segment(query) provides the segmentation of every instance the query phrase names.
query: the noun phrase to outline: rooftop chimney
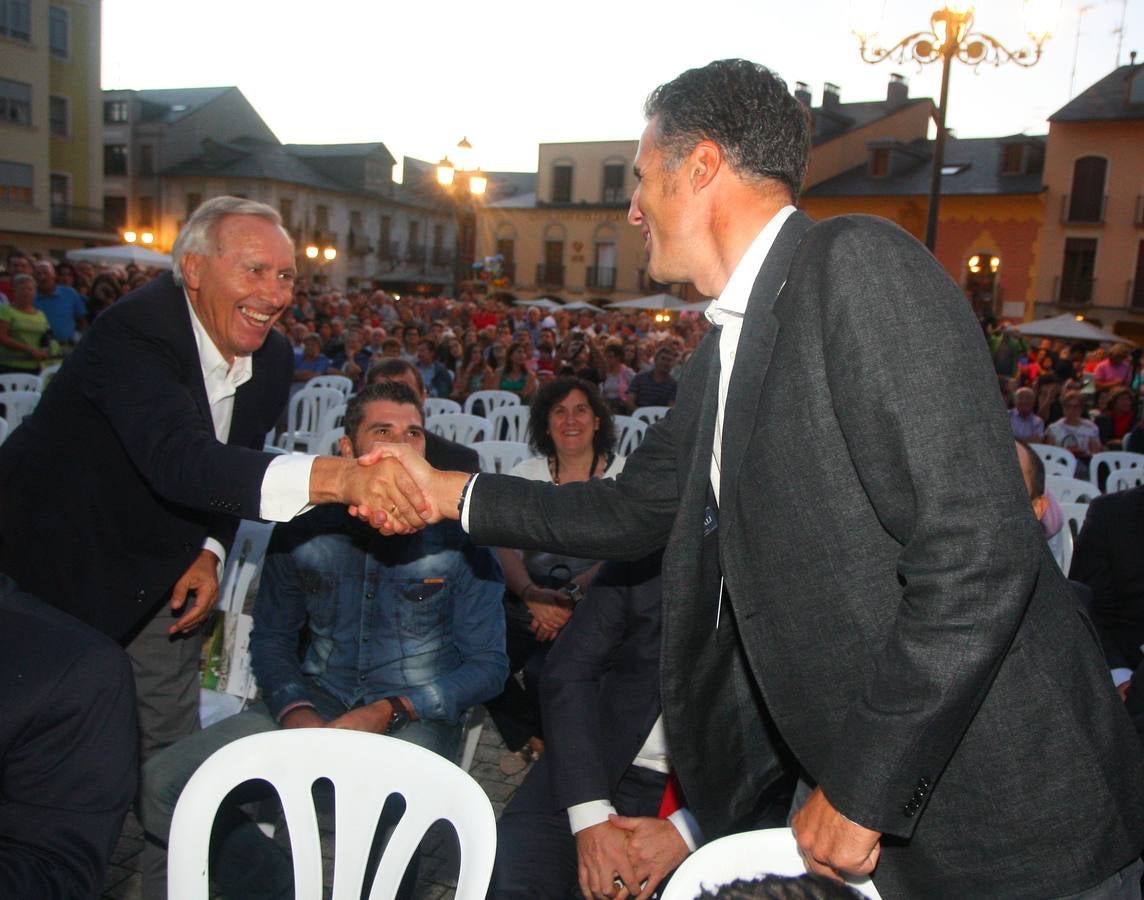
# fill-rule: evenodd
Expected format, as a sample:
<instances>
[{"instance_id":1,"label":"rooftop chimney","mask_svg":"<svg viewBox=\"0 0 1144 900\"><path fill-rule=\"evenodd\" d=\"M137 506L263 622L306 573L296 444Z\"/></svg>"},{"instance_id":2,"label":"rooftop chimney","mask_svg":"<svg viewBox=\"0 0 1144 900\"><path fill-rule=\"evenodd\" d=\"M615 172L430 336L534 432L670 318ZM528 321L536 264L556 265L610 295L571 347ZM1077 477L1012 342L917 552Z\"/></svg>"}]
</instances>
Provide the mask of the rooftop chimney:
<instances>
[{"instance_id":1,"label":"rooftop chimney","mask_svg":"<svg viewBox=\"0 0 1144 900\"><path fill-rule=\"evenodd\" d=\"M806 82L798 81L795 86L794 96L804 107L810 108L812 96L809 86Z\"/></svg>"},{"instance_id":2,"label":"rooftop chimney","mask_svg":"<svg viewBox=\"0 0 1144 900\"><path fill-rule=\"evenodd\" d=\"M833 109L838 107L840 102L840 89L838 85L826 81L823 86L822 108L827 109Z\"/></svg>"},{"instance_id":3,"label":"rooftop chimney","mask_svg":"<svg viewBox=\"0 0 1144 900\"><path fill-rule=\"evenodd\" d=\"M886 103L891 107L895 108L904 104L908 101L908 80L902 75L898 73L892 73L890 77L887 89Z\"/></svg>"}]
</instances>

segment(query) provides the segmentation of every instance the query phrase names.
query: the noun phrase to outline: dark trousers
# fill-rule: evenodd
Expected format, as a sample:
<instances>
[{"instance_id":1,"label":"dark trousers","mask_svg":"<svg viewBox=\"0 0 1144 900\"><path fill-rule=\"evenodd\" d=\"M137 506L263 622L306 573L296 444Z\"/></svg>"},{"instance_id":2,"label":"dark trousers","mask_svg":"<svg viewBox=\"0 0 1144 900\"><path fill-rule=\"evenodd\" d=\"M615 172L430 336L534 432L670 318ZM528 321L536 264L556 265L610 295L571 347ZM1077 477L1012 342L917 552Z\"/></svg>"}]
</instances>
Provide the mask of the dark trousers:
<instances>
[{"instance_id":1,"label":"dark trousers","mask_svg":"<svg viewBox=\"0 0 1144 900\"><path fill-rule=\"evenodd\" d=\"M552 642L538 642L530 629L531 616L523 602L506 592L504 604L506 623L506 650L509 660L509 674L501 694L484 704L508 749L515 752L525 746L532 737L543 738L539 693L539 678ZM516 672L522 672L523 686L517 681Z\"/></svg>"},{"instance_id":2,"label":"dark trousers","mask_svg":"<svg viewBox=\"0 0 1144 900\"><path fill-rule=\"evenodd\" d=\"M495 900L542 898L565 900L580 896L578 885L578 865L575 838L570 829L567 813L554 807L546 758L542 758L529 773L503 812L497 827L497 855L489 896ZM666 778L664 774L632 765L621 780L611 802L621 814L631 816L656 816L663 795Z\"/></svg>"}]
</instances>

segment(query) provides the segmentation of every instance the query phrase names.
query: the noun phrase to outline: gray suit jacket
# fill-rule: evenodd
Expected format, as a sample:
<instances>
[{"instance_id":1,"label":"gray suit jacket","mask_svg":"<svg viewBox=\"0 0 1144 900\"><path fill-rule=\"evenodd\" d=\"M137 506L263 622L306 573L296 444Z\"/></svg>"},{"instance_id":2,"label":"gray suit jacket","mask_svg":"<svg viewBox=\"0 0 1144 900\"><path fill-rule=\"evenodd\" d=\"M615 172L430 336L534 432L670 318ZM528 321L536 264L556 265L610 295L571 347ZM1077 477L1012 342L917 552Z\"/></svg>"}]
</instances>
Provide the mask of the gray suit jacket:
<instances>
[{"instance_id":1,"label":"gray suit jacket","mask_svg":"<svg viewBox=\"0 0 1144 900\"><path fill-rule=\"evenodd\" d=\"M886 834L875 881L883 896L1052 896L1090 887L1138 855L1144 840L1144 778L1138 741L1109 681L1093 631L1045 546L1027 500L984 341L965 300L933 258L910 236L884 220L849 215L814 225L798 214L786 223L752 290L727 401L721 462L720 561L751 681L802 767L846 816ZM688 686L707 664L701 649L714 633L714 600L696 594L703 507L711 453L719 365L716 334L707 336L686 368L675 408L647 436L617 481L551 486L483 475L475 484L469 519L477 542L511 546L555 546L577 555L633 558L666 541L662 694L668 735L688 799L707 835L719 835L748 811L741 781L757 787L772 755L757 751L750 696L735 677L718 696L690 697ZM694 716L722 715L718 740L687 743Z\"/></svg>"}]
</instances>

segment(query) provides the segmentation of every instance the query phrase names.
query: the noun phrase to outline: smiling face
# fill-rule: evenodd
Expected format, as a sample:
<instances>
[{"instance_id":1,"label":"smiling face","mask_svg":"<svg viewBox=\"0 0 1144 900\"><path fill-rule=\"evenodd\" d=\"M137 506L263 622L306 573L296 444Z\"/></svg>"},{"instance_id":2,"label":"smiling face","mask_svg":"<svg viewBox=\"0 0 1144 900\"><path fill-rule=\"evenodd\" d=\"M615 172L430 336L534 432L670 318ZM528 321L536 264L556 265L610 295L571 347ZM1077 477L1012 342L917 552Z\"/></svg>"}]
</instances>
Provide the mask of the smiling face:
<instances>
[{"instance_id":1,"label":"smiling face","mask_svg":"<svg viewBox=\"0 0 1144 900\"><path fill-rule=\"evenodd\" d=\"M229 363L239 356L249 355L261 347L274 324L292 300L295 274L292 245L281 229L269 221L256 216L236 215L223 218L212 237L217 250L214 255L186 254L182 263L185 282L195 312L214 344Z\"/></svg>"},{"instance_id":2,"label":"smiling face","mask_svg":"<svg viewBox=\"0 0 1144 900\"><path fill-rule=\"evenodd\" d=\"M655 144L656 122L652 120L645 129L640 139L634 166L637 185L632 197L628 215L629 223L640 228L646 250L649 256L648 273L660 282L689 281L687 254L690 212L689 207L690 194L684 174L686 167L683 163L670 172L665 168L666 158Z\"/></svg>"},{"instance_id":3,"label":"smiling face","mask_svg":"<svg viewBox=\"0 0 1144 900\"><path fill-rule=\"evenodd\" d=\"M596 431L600 428L600 420L594 413L585 392L574 388L561 400L553 405L548 416L548 426L550 434L559 454L581 452L591 448Z\"/></svg>"}]
</instances>

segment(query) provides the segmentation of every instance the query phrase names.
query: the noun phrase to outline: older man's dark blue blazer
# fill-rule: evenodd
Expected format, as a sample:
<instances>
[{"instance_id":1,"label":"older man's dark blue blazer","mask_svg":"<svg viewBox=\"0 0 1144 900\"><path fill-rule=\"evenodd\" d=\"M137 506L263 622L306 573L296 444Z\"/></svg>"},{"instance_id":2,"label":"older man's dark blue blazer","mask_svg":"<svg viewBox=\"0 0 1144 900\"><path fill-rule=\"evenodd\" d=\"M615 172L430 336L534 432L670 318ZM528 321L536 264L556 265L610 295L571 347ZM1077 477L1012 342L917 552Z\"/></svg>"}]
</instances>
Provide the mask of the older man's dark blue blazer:
<instances>
[{"instance_id":1,"label":"older man's dark blue blazer","mask_svg":"<svg viewBox=\"0 0 1144 900\"><path fill-rule=\"evenodd\" d=\"M174 584L198 554L208 534L228 546L239 518L259 518L262 477L273 456L258 449L285 406L293 368L293 354L285 338L274 331L253 357L253 377L237 390L228 444L216 439L184 291L166 274L114 305L98 318L49 385L37 408L0 448L0 569L24 589L119 640L127 639L167 599Z\"/></svg>"}]
</instances>

